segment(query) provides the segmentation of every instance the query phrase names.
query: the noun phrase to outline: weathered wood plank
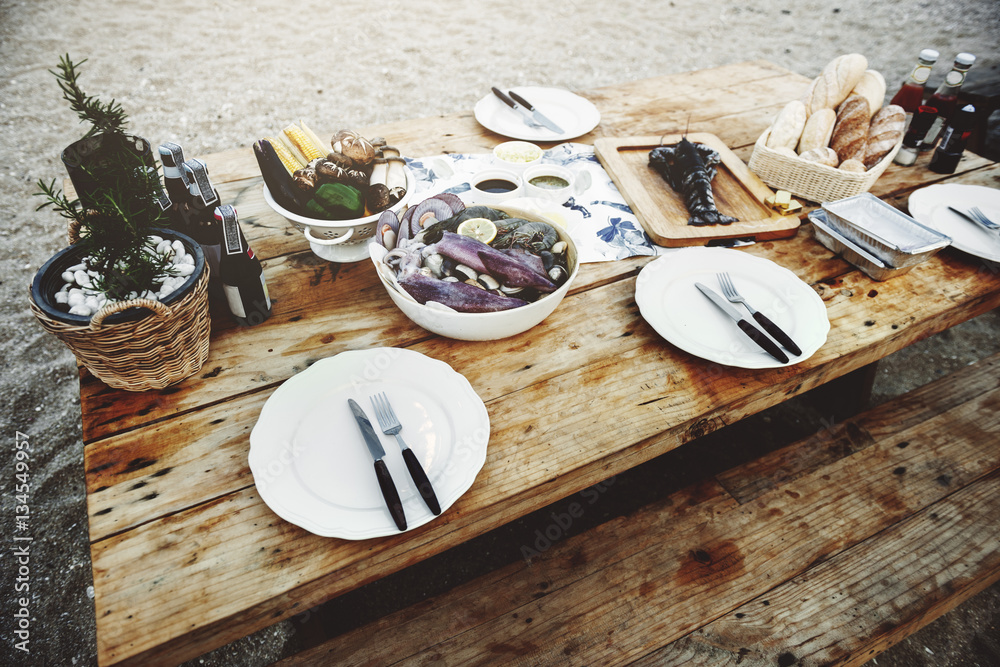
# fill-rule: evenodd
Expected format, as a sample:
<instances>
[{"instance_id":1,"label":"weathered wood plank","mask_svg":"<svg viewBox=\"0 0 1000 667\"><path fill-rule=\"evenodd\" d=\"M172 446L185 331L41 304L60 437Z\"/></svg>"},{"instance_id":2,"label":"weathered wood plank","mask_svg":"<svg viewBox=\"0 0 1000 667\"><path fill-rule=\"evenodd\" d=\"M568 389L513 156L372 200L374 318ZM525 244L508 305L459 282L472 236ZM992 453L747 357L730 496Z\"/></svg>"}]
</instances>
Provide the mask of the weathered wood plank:
<instances>
[{"instance_id":1,"label":"weathered wood plank","mask_svg":"<svg viewBox=\"0 0 1000 667\"><path fill-rule=\"evenodd\" d=\"M858 545L839 554L765 594L769 605L755 599L686 637L631 664L635 667L652 667L665 665L767 667L779 664L840 665L858 667L1000 579L1000 471L996 470Z\"/></svg>"},{"instance_id":2,"label":"weathered wood plank","mask_svg":"<svg viewBox=\"0 0 1000 667\"><path fill-rule=\"evenodd\" d=\"M975 376L964 375L952 382L938 382L921 389L922 403L890 401L842 423L831 424L810 438L770 453L746 464L729 470L717 476L717 481L742 504L752 501L764 492L792 481L822 465L844 457L872 445L875 439L887 437L899 429L914 427L985 392L1000 388L1000 356L977 361Z\"/></svg>"},{"instance_id":3,"label":"weathered wood plank","mask_svg":"<svg viewBox=\"0 0 1000 667\"><path fill-rule=\"evenodd\" d=\"M991 388L941 413L928 424L886 434L866 450L827 464L820 462L799 479L762 494L751 506L720 506L711 496L689 511L693 487L647 507L633 515L603 524L534 558L530 565L515 563L443 595L401 611L282 662L282 666L322 664L419 664L445 658L455 664L619 664L639 657L675 638L679 639L716 617L697 646L714 666L712 644L730 649L723 656L738 661L763 644L772 665L794 629L804 642L820 634L831 607L844 627L858 599L875 599L888 606L892 599L918 602L928 586L905 592L910 583L934 581L938 591L923 599L942 603L963 588L973 590L975 575L1000 571L996 532L988 530L1000 520L1000 454L980 435L1000 433L1000 414L994 409L1000 398L991 367L967 369L936 383L934 392L917 391L901 399L895 412L924 414L943 386L964 382ZM683 640L649 656L647 664L683 664L691 641ZM893 555L900 561L888 577L897 583L891 587L871 585L884 559L890 563ZM887 614L887 625L927 621L912 608ZM843 579L856 580L856 593L822 602L823 590L843 591ZM843 628L833 636L819 637L816 645L828 647L858 627ZM928 521L935 525L918 551L898 548L918 541ZM692 524L686 512L712 519ZM949 470L948 484L941 483L941 470ZM688 637L700 641L701 631Z\"/></svg>"}]
</instances>

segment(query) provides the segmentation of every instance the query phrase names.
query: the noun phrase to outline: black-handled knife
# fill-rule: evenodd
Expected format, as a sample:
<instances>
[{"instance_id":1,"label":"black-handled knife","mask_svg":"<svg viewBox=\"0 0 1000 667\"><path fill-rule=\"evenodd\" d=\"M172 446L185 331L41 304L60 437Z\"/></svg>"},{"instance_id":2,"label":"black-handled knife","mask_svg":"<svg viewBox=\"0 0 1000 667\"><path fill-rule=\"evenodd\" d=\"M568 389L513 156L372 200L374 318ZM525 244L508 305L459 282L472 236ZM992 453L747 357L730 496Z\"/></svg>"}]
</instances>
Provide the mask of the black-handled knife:
<instances>
[{"instance_id":1,"label":"black-handled knife","mask_svg":"<svg viewBox=\"0 0 1000 667\"><path fill-rule=\"evenodd\" d=\"M402 454L413 482L417 485L418 491L430 510L435 515L439 515L441 511L440 505L432 486L423 468L420 464L415 454L409 447L402 449Z\"/></svg>"},{"instance_id":2,"label":"black-handled knife","mask_svg":"<svg viewBox=\"0 0 1000 667\"><path fill-rule=\"evenodd\" d=\"M781 363L787 363L790 358L765 334L758 329L741 315L730 303L711 289L696 281L695 286L726 314L736 322L740 329L760 347Z\"/></svg>"},{"instance_id":3,"label":"black-handled knife","mask_svg":"<svg viewBox=\"0 0 1000 667\"><path fill-rule=\"evenodd\" d=\"M785 332L762 313L758 311L753 311L752 316L761 326L770 335L782 346L796 356L802 354L801 349Z\"/></svg>"},{"instance_id":4,"label":"black-handled knife","mask_svg":"<svg viewBox=\"0 0 1000 667\"><path fill-rule=\"evenodd\" d=\"M384 461L385 451L368 418L361 407L352 399L347 400L374 462L374 468L382 494L391 515L399 531L405 531L407 526L404 510L397 490L386 465Z\"/></svg>"}]
</instances>

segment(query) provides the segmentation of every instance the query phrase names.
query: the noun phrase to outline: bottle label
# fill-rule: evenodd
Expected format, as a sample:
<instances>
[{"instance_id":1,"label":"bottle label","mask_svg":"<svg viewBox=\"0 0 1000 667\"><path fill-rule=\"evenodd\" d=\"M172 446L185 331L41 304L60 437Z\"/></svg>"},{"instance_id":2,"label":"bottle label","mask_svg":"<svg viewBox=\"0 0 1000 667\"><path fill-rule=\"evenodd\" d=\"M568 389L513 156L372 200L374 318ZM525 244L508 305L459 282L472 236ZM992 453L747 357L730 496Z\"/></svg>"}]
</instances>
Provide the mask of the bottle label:
<instances>
[{"instance_id":1,"label":"bottle label","mask_svg":"<svg viewBox=\"0 0 1000 667\"><path fill-rule=\"evenodd\" d=\"M946 83L950 86L957 86L961 85L964 81L965 77L965 73L957 70L951 70L946 76Z\"/></svg>"},{"instance_id":2,"label":"bottle label","mask_svg":"<svg viewBox=\"0 0 1000 667\"><path fill-rule=\"evenodd\" d=\"M247 315L244 308L239 288L231 285L223 284L225 295L231 312L234 316L245 319Z\"/></svg>"},{"instance_id":3,"label":"bottle label","mask_svg":"<svg viewBox=\"0 0 1000 667\"><path fill-rule=\"evenodd\" d=\"M912 71L911 78L914 82L922 84L927 81L931 72L931 68L923 65L919 65Z\"/></svg>"}]
</instances>

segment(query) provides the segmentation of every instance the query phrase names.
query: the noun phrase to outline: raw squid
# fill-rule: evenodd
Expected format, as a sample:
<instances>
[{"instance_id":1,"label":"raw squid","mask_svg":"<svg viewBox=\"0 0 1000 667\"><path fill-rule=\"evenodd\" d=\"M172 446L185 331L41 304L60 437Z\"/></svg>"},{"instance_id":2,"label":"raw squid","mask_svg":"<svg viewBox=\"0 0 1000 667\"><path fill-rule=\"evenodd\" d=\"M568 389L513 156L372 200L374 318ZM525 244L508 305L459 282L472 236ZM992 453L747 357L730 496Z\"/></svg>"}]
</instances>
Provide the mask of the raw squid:
<instances>
[{"instance_id":1,"label":"raw squid","mask_svg":"<svg viewBox=\"0 0 1000 667\"><path fill-rule=\"evenodd\" d=\"M675 191L682 195L689 214L688 224L698 226L722 224L727 225L737 221L737 218L724 215L717 210L712 191L711 182L716 173L716 168L720 161L720 157L717 151L703 144L692 143L684 137L677 144L670 146L660 146L650 150L649 163L669 184Z\"/></svg>"}]
</instances>

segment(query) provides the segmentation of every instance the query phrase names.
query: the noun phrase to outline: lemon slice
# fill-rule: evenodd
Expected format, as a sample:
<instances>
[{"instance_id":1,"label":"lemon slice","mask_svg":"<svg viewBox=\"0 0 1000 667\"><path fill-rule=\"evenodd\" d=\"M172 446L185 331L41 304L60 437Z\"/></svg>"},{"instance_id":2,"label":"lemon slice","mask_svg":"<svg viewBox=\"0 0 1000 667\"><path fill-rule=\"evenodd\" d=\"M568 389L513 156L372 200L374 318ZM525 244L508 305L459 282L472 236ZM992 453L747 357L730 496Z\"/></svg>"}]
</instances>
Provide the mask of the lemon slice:
<instances>
[{"instance_id":1,"label":"lemon slice","mask_svg":"<svg viewBox=\"0 0 1000 667\"><path fill-rule=\"evenodd\" d=\"M462 222L457 229L458 234L467 236L475 239L487 244L494 239L497 233L497 228L493 221L486 218L471 218Z\"/></svg>"}]
</instances>

